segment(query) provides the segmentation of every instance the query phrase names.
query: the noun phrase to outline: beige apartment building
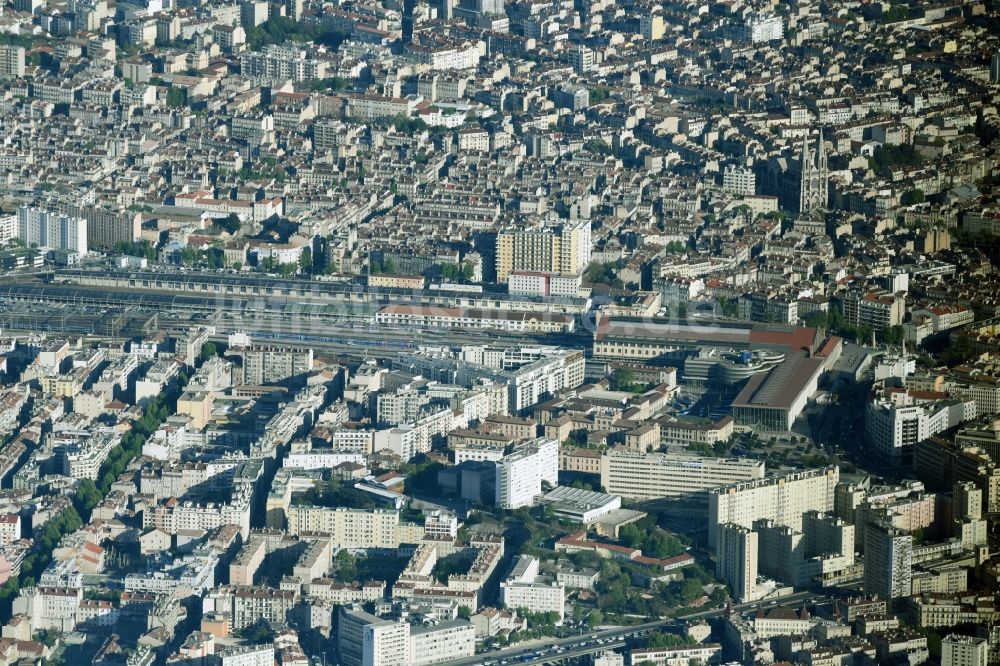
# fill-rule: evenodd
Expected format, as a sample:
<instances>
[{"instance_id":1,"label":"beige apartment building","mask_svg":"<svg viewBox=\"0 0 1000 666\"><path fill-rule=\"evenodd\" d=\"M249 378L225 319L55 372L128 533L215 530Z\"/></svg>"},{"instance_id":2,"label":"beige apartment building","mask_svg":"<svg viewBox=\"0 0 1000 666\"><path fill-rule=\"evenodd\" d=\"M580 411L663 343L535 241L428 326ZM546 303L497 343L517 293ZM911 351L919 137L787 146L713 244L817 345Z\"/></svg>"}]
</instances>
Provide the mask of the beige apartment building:
<instances>
[{"instance_id":1,"label":"beige apartment building","mask_svg":"<svg viewBox=\"0 0 1000 666\"><path fill-rule=\"evenodd\" d=\"M289 534L296 535L308 532L316 532L330 535L332 543L336 548L397 548L401 542L413 542L419 540L423 533L423 527L416 524L400 523L398 511L387 509L355 509L342 507L334 508L292 505L286 511Z\"/></svg>"},{"instance_id":2,"label":"beige apartment building","mask_svg":"<svg viewBox=\"0 0 1000 666\"><path fill-rule=\"evenodd\" d=\"M558 225L546 225L529 229L513 229L500 232L497 237L496 256L497 282L505 282L509 274L516 270L540 271L563 274L579 274L589 264L591 252L591 228L589 220L564 221Z\"/></svg>"}]
</instances>

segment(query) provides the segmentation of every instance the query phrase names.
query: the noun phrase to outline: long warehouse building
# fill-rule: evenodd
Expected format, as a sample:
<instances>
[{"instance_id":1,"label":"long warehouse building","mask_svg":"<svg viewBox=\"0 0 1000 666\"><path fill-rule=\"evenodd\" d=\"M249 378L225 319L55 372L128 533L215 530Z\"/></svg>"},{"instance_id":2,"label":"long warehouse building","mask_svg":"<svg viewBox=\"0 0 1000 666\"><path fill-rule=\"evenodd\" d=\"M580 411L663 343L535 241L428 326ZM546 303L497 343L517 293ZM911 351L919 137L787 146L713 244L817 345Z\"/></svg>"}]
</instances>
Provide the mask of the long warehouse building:
<instances>
[{"instance_id":1,"label":"long warehouse building","mask_svg":"<svg viewBox=\"0 0 1000 666\"><path fill-rule=\"evenodd\" d=\"M820 347L824 337L816 328L740 323L684 323L668 320L605 317L600 320L594 333L593 354L595 358L640 360L678 353L682 354L706 346L722 346L736 351L766 349L786 351L799 350L812 354Z\"/></svg>"}]
</instances>

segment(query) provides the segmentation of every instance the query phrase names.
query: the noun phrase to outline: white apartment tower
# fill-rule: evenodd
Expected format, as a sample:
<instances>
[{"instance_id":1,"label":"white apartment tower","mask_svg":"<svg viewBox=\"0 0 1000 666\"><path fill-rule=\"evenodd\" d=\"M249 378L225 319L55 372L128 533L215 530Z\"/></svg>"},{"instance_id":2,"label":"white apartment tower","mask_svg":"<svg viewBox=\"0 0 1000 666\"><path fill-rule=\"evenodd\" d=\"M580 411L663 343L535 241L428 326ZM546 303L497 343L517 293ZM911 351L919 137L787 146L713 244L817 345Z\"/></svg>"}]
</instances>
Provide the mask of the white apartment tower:
<instances>
[{"instance_id":1,"label":"white apartment tower","mask_svg":"<svg viewBox=\"0 0 1000 666\"><path fill-rule=\"evenodd\" d=\"M345 666L405 666L410 664L410 625L403 621L390 621L363 611L342 607L338 619L338 648L341 663Z\"/></svg>"},{"instance_id":2,"label":"white apartment tower","mask_svg":"<svg viewBox=\"0 0 1000 666\"><path fill-rule=\"evenodd\" d=\"M734 599L741 603L754 600L758 568L758 533L740 525L728 523L719 527L716 555L716 575L730 585Z\"/></svg>"},{"instance_id":3,"label":"white apartment tower","mask_svg":"<svg viewBox=\"0 0 1000 666\"><path fill-rule=\"evenodd\" d=\"M224 649L216 653L216 663L220 666L271 666L274 662L274 649L272 645L255 645L251 646L240 646Z\"/></svg>"},{"instance_id":4,"label":"white apartment tower","mask_svg":"<svg viewBox=\"0 0 1000 666\"><path fill-rule=\"evenodd\" d=\"M568 52L569 63L578 74L583 74L594 69L594 52L590 49L583 45L580 45Z\"/></svg>"},{"instance_id":5,"label":"white apartment tower","mask_svg":"<svg viewBox=\"0 0 1000 666\"><path fill-rule=\"evenodd\" d=\"M792 472L767 478L727 485L709 491L709 544L713 547L717 546L720 526L729 523L751 528L755 520L768 519L802 532L803 514L810 511L833 512L835 489L839 481L839 467L833 466L824 468Z\"/></svg>"},{"instance_id":6,"label":"white apartment tower","mask_svg":"<svg viewBox=\"0 0 1000 666\"><path fill-rule=\"evenodd\" d=\"M955 634L951 634L941 640L941 666L986 666L989 662L989 641L985 638Z\"/></svg>"},{"instance_id":7,"label":"white apartment tower","mask_svg":"<svg viewBox=\"0 0 1000 666\"><path fill-rule=\"evenodd\" d=\"M666 26L662 14L657 11L651 12L644 12L640 14L640 33L644 39L651 40L655 40L662 39L665 33Z\"/></svg>"},{"instance_id":8,"label":"white apartment tower","mask_svg":"<svg viewBox=\"0 0 1000 666\"><path fill-rule=\"evenodd\" d=\"M362 660L362 666L406 666L411 662L410 647L410 626L404 622L386 622L366 625L363 631Z\"/></svg>"},{"instance_id":9,"label":"white apartment tower","mask_svg":"<svg viewBox=\"0 0 1000 666\"><path fill-rule=\"evenodd\" d=\"M495 503L499 508L514 509L534 504L534 498L542 493L542 483L547 482L554 486L558 483L559 441L540 438L518 448L495 463L496 469Z\"/></svg>"},{"instance_id":10,"label":"white apartment tower","mask_svg":"<svg viewBox=\"0 0 1000 666\"><path fill-rule=\"evenodd\" d=\"M0 79L15 78L22 78L25 74L25 51L23 47L19 46L4 45L0 47Z\"/></svg>"},{"instance_id":11,"label":"white apartment tower","mask_svg":"<svg viewBox=\"0 0 1000 666\"><path fill-rule=\"evenodd\" d=\"M784 18L771 14L754 14L746 19L742 31L742 40L752 43L758 43L781 40L784 36Z\"/></svg>"},{"instance_id":12,"label":"white apartment tower","mask_svg":"<svg viewBox=\"0 0 1000 666\"><path fill-rule=\"evenodd\" d=\"M313 349L300 349L265 345L248 347L237 352L243 357L243 383L260 385L278 382L309 372L312 368L313 358Z\"/></svg>"},{"instance_id":13,"label":"white apartment tower","mask_svg":"<svg viewBox=\"0 0 1000 666\"><path fill-rule=\"evenodd\" d=\"M559 617L559 623L563 621L565 602L565 586L549 576L539 576L539 560L531 555L519 555L511 572L501 584L502 598L507 608L515 609L523 608L535 613L556 612Z\"/></svg>"},{"instance_id":14,"label":"white apartment tower","mask_svg":"<svg viewBox=\"0 0 1000 666\"><path fill-rule=\"evenodd\" d=\"M734 165L729 165L725 167L723 174L723 190L733 194L747 196L756 194L756 176L752 169L741 167Z\"/></svg>"},{"instance_id":15,"label":"white apartment tower","mask_svg":"<svg viewBox=\"0 0 1000 666\"><path fill-rule=\"evenodd\" d=\"M25 245L72 251L84 256L88 252L87 235L87 221L82 218L75 218L32 207L23 207L18 210L18 236Z\"/></svg>"}]
</instances>

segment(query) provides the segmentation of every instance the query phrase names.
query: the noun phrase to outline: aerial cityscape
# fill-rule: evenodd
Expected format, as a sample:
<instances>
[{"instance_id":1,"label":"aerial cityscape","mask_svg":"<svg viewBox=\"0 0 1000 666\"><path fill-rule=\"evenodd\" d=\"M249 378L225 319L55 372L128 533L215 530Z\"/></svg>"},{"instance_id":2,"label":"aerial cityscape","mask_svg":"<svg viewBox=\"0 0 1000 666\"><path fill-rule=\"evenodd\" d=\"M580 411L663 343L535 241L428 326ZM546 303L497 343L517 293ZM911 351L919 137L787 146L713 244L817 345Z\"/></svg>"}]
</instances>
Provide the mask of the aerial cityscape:
<instances>
[{"instance_id":1,"label":"aerial cityscape","mask_svg":"<svg viewBox=\"0 0 1000 666\"><path fill-rule=\"evenodd\" d=\"M387 666L1000 665L1000 0L0 0L0 666Z\"/></svg>"}]
</instances>

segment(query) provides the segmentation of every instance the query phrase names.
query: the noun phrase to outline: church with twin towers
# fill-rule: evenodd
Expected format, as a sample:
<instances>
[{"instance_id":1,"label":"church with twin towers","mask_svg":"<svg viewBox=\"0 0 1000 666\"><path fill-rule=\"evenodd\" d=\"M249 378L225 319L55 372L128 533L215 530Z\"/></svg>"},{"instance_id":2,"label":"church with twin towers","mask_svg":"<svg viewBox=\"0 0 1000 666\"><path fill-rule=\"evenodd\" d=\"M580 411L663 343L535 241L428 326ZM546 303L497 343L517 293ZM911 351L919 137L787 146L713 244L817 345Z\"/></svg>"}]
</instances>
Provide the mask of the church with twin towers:
<instances>
[{"instance_id":1,"label":"church with twin towers","mask_svg":"<svg viewBox=\"0 0 1000 666\"><path fill-rule=\"evenodd\" d=\"M758 162L755 168L759 193L777 196L780 207L803 217L815 216L826 210L829 204L829 171L823 133L821 129L816 136L808 134L802 138L801 145L771 156L765 161Z\"/></svg>"},{"instance_id":2,"label":"church with twin towers","mask_svg":"<svg viewBox=\"0 0 1000 666\"><path fill-rule=\"evenodd\" d=\"M808 136L803 138L802 149L800 157L799 190L799 204L798 211L801 216L807 216L826 209L828 204L828 190L829 176L826 153L822 130L820 130L814 151L810 145Z\"/></svg>"}]
</instances>

